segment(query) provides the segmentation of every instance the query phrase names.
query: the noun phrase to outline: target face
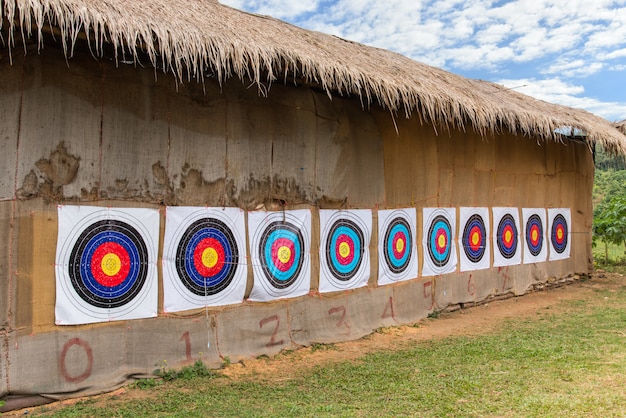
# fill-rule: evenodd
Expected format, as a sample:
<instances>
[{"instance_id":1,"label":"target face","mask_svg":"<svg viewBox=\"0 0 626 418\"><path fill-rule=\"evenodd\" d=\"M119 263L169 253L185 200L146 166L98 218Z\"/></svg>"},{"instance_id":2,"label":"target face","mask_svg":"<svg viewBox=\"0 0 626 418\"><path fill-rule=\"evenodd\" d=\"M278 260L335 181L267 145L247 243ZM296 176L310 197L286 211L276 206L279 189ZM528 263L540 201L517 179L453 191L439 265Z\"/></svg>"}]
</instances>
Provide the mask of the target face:
<instances>
[{"instance_id":1,"label":"target face","mask_svg":"<svg viewBox=\"0 0 626 418\"><path fill-rule=\"evenodd\" d=\"M493 208L494 212L495 234L494 239L496 250L494 250L494 266L500 266L521 264L521 255L519 241L519 212L517 208Z\"/></svg>"},{"instance_id":2,"label":"target face","mask_svg":"<svg viewBox=\"0 0 626 418\"><path fill-rule=\"evenodd\" d=\"M416 223L416 214L414 209L400 209L396 210L382 210L378 212L379 226L379 271L378 284L381 285L409 279L417 277L417 261L415 235Z\"/></svg>"},{"instance_id":3,"label":"target face","mask_svg":"<svg viewBox=\"0 0 626 418\"><path fill-rule=\"evenodd\" d=\"M255 282L249 299L264 301L278 298L299 296L308 293L310 282L310 212L305 210L275 213L251 212L249 216L252 249L254 258L253 263L255 270Z\"/></svg>"},{"instance_id":4,"label":"target face","mask_svg":"<svg viewBox=\"0 0 626 418\"><path fill-rule=\"evenodd\" d=\"M570 209L548 209L550 221L550 260L556 260L569 258L570 250L570 234L569 227L571 218Z\"/></svg>"},{"instance_id":5,"label":"target face","mask_svg":"<svg viewBox=\"0 0 626 418\"><path fill-rule=\"evenodd\" d=\"M172 207L167 209L167 218L163 257L164 277L164 310L169 311L178 311L207 306L218 306L242 302L247 272L245 257L245 226L243 210L236 208L210 208Z\"/></svg>"},{"instance_id":6,"label":"target face","mask_svg":"<svg viewBox=\"0 0 626 418\"><path fill-rule=\"evenodd\" d=\"M477 263L481 261L485 255L486 241L486 230L483 218L479 215L476 214L471 216L465 226L462 237L463 241L463 249L467 258L472 262Z\"/></svg>"},{"instance_id":7,"label":"target face","mask_svg":"<svg viewBox=\"0 0 626 418\"><path fill-rule=\"evenodd\" d=\"M484 269L489 268L490 262L488 222L489 218L489 213L487 208L460 208L462 233L459 240L461 259L461 271L466 271Z\"/></svg>"},{"instance_id":8,"label":"target face","mask_svg":"<svg viewBox=\"0 0 626 418\"><path fill-rule=\"evenodd\" d=\"M455 209L432 209L424 208L424 246L425 256L423 275L434 275L448 273L452 272L456 270L456 250L454 244L454 225L456 221L456 214Z\"/></svg>"},{"instance_id":9,"label":"target face","mask_svg":"<svg viewBox=\"0 0 626 418\"><path fill-rule=\"evenodd\" d=\"M59 218L59 231L57 247L57 301L55 309L57 324L76 324L156 316L156 246L158 234L158 211L146 209L119 209L60 206L58 210Z\"/></svg>"},{"instance_id":10,"label":"target face","mask_svg":"<svg viewBox=\"0 0 626 418\"><path fill-rule=\"evenodd\" d=\"M543 224L541 220L538 215L535 214L530 216L526 225L526 243L528 246L529 250L532 255L536 256L540 253L543 246Z\"/></svg>"},{"instance_id":11,"label":"target face","mask_svg":"<svg viewBox=\"0 0 626 418\"><path fill-rule=\"evenodd\" d=\"M284 289L293 285L299 276L304 262L303 256L304 242L303 236L299 228L293 225L277 221L270 224L263 232L258 250L265 278L275 289Z\"/></svg>"},{"instance_id":12,"label":"target face","mask_svg":"<svg viewBox=\"0 0 626 418\"><path fill-rule=\"evenodd\" d=\"M542 208L523 208L522 211L524 223L524 264L528 264L546 261L547 255L546 232L545 227L547 219L546 214L546 210Z\"/></svg>"},{"instance_id":13,"label":"target face","mask_svg":"<svg viewBox=\"0 0 626 418\"><path fill-rule=\"evenodd\" d=\"M147 277L148 265L147 247L138 231L128 223L116 220L101 220L87 226L79 236L70 254L68 272L73 287L79 297L92 306L102 308L117 308L125 305L132 301L142 289Z\"/></svg>"},{"instance_id":14,"label":"target face","mask_svg":"<svg viewBox=\"0 0 626 418\"><path fill-rule=\"evenodd\" d=\"M551 239L552 245L556 253L562 254L565 250L567 246L568 240L568 230L567 223L562 215L558 214L554 218L551 231Z\"/></svg>"},{"instance_id":15,"label":"target face","mask_svg":"<svg viewBox=\"0 0 626 418\"><path fill-rule=\"evenodd\" d=\"M321 241L320 246L320 292L327 292L360 287L366 285L370 274L369 255L369 245L371 234L371 210L349 210L345 211L327 210L320 210Z\"/></svg>"}]
</instances>

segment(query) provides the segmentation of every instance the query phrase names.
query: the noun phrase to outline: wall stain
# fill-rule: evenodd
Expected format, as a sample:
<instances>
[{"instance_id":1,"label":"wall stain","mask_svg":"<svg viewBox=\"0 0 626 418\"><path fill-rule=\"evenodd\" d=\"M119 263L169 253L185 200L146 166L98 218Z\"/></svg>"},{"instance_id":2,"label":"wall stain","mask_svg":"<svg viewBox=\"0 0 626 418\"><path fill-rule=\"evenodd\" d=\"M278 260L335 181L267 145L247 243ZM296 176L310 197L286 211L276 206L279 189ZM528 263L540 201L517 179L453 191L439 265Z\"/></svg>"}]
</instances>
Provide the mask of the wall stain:
<instances>
[{"instance_id":1,"label":"wall stain","mask_svg":"<svg viewBox=\"0 0 626 418\"><path fill-rule=\"evenodd\" d=\"M48 159L42 158L35 163L35 169L31 170L25 177L21 187L16 193L17 197L21 199L26 199L36 197L43 197L45 201L50 202L51 201L56 202L64 200L63 190L63 186L70 184L75 180L80 166L80 157L69 153L63 141L61 141L50 155Z\"/></svg>"}]
</instances>

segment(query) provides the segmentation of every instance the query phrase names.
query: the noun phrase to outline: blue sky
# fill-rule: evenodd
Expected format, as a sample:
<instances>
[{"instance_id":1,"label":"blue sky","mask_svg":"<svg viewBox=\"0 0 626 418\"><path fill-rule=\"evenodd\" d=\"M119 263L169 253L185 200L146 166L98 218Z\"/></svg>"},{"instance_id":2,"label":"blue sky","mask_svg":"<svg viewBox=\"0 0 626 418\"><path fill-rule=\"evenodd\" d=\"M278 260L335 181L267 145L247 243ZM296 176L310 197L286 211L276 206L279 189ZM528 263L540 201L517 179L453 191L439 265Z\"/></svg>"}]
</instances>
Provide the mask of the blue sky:
<instances>
[{"instance_id":1,"label":"blue sky","mask_svg":"<svg viewBox=\"0 0 626 418\"><path fill-rule=\"evenodd\" d=\"M468 77L496 82L542 100L588 110L611 121L626 120L626 0L397 0L219 0L224 4L246 11L273 16L301 27L339 36L343 38L394 51L419 61Z\"/></svg>"}]
</instances>

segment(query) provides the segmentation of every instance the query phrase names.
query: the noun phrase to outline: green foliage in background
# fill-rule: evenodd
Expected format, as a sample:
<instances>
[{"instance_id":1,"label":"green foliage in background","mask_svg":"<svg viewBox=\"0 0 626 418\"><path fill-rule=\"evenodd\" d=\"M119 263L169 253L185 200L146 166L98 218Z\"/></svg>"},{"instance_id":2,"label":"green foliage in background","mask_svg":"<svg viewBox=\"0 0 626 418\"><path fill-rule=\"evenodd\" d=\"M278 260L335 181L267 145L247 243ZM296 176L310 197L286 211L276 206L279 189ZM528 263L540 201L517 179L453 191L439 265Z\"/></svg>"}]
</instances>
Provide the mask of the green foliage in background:
<instances>
[{"instance_id":1,"label":"green foliage in background","mask_svg":"<svg viewBox=\"0 0 626 418\"><path fill-rule=\"evenodd\" d=\"M610 157L599 146L596 155L596 167L593 192L594 213L593 228L593 241L595 246L602 242L603 257L595 260L606 266L616 262L626 262L626 166L623 156L617 157ZM615 258L611 257L610 247L617 246L622 249ZM594 252L596 259L599 253Z\"/></svg>"}]
</instances>

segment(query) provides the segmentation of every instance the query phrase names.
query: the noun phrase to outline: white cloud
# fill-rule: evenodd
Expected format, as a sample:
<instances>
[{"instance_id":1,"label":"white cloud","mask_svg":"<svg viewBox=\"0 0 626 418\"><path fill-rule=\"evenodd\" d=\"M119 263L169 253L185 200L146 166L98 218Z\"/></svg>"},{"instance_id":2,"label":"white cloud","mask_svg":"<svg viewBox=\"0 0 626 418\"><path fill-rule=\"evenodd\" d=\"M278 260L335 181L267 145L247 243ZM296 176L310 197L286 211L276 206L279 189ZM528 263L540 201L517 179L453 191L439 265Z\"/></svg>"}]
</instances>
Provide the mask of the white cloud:
<instances>
[{"instance_id":1,"label":"white cloud","mask_svg":"<svg viewBox=\"0 0 626 418\"><path fill-rule=\"evenodd\" d=\"M305 2L299 0L220 0L226 4L253 12L272 15L303 27L328 33L370 45L395 51L420 61L456 72L471 71L472 75L482 72L480 78L491 79L501 73L536 79L544 75L553 77L549 82L577 78L578 84L582 78L604 71L623 71L626 57L626 0L513 0L504 2L488 0L316 0ZM612 115L618 111L626 116L623 105L610 102L604 107L599 99L582 99L579 92L560 95L553 93L547 100L570 105L585 105L602 115ZM543 88L554 91L552 87L543 84Z\"/></svg>"},{"instance_id":2,"label":"white cloud","mask_svg":"<svg viewBox=\"0 0 626 418\"><path fill-rule=\"evenodd\" d=\"M512 88L519 92L543 101L586 110L611 121L617 121L626 118L626 102L605 102L594 98L580 96L585 93L585 88L580 85L576 85L565 82L558 78L552 79L507 79L495 81L496 83L504 85L505 87Z\"/></svg>"}]
</instances>

